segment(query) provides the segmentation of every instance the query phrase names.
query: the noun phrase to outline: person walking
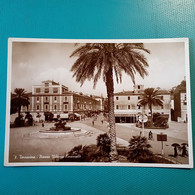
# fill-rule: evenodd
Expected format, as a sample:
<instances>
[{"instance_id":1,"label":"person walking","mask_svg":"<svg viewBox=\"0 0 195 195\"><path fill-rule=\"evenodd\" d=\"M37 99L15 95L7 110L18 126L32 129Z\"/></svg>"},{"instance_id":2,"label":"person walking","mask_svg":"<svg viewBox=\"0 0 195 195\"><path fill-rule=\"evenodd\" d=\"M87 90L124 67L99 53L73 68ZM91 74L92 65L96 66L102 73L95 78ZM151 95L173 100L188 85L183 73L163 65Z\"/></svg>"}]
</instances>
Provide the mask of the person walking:
<instances>
[{"instance_id":1,"label":"person walking","mask_svg":"<svg viewBox=\"0 0 195 195\"><path fill-rule=\"evenodd\" d=\"M182 149L182 155L183 157L187 156L187 150L185 145L183 145L181 149Z\"/></svg>"},{"instance_id":2,"label":"person walking","mask_svg":"<svg viewBox=\"0 0 195 195\"><path fill-rule=\"evenodd\" d=\"M153 139L153 135L151 131L149 133L149 140L152 140Z\"/></svg>"},{"instance_id":3,"label":"person walking","mask_svg":"<svg viewBox=\"0 0 195 195\"><path fill-rule=\"evenodd\" d=\"M92 120L92 123L94 127L94 120Z\"/></svg>"},{"instance_id":4,"label":"person walking","mask_svg":"<svg viewBox=\"0 0 195 195\"><path fill-rule=\"evenodd\" d=\"M177 157L178 155L177 148L178 147L174 146L174 157Z\"/></svg>"}]
</instances>

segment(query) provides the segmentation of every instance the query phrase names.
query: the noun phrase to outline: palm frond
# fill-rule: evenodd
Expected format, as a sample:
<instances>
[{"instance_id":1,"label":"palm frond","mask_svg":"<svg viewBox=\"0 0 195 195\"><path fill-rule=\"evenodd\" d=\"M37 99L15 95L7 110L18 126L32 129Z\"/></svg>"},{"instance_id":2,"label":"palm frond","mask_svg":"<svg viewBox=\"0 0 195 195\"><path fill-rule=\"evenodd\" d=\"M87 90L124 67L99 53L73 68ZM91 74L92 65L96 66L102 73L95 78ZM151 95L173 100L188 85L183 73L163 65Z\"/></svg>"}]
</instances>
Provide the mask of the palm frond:
<instances>
[{"instance_id":1,"label":"palm frond","mask_svg":"<svg viewBox=\"0 0 195 195\"><path fill-rule=\"evenodd\" d=\"M150 53L150 51L144 48L143 43L88 43L78 48L72 53L70 57L77 56L79 57L77 59L70 70L73 72L73 77L76 77L76 81L81 83L81 86L87 78L87 80L93 79L94 83L94 89L98 80L102 77L105 83L106 81L106 76L110 69L113 69L117 82L122 82L122 71L129 75L135 84L135 74L138 73L142 77L149 75L146 69L149 65L148 66L147 60L142 52Z\"/></svg>"}]
</instances>

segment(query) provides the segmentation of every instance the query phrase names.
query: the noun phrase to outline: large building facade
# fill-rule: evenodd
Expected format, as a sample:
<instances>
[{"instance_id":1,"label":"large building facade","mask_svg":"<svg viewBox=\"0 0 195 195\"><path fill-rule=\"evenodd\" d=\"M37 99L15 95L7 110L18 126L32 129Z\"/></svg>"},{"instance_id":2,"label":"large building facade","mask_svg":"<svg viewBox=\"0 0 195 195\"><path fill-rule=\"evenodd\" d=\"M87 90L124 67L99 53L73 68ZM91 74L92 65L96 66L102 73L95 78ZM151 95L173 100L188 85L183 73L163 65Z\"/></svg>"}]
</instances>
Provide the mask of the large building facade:
<instances>
[{"instance_id":1,"label":"large building facade","mask_svg":"<svg viewBox=\"0 0 195 195\"><path fill-rule=\"evenodd\" d=\"M138 119L138 116L143 114L148 116L152 116L151 115L150 111L147 105L144 109L139 103L139 101L144 91L144 86L142 85L135 85L133 91L124 91L117 93L115 93L114 98L114 102L115 110L114 108L115 115L115 119L116 123L136 123ZM169 91L165 90L160 90L159 88L158 94L159 92L159 97L162 101L163 102L163 106L154 106L152 107L153 113L157 112L161 114L166 115L168 116L170 121L171 101L171 99Z\"/></svg>"},{"instance_id":2,"label":"large building facade","mask_svg":"<svg viewBox=\"0 0 195 195\"><path fill-rule=\"evenodd\" d=\"M174 112L173 116L173 120L174 120L178 122L186 122L188 121L187 114L187 99L186 90L186 86L185 82L182 86L182 82L180 85L178 85L174 92L174 102L173 111L174 109L173 114Z\"/></svg>"},{"instance_id":3,"label":"large building facade","mask_svg":"<svg viewBox=\"0 0 195 195\"><path fill-rule=\"evenodd\" d=\"M32 86L32 93L29 98L30 98L30 104L27 110L33 113L39 113L50 112L54 114L69 113L76 113L83 114L89 112L96 112L101 110L101 104L99 100L97 100L92 96L88 96L81 93L80 93L69 91L68 87L65 86L50 80L46 80L48 81L43 81L41 85L36 85Z\"/></svg>"}]
</instances>

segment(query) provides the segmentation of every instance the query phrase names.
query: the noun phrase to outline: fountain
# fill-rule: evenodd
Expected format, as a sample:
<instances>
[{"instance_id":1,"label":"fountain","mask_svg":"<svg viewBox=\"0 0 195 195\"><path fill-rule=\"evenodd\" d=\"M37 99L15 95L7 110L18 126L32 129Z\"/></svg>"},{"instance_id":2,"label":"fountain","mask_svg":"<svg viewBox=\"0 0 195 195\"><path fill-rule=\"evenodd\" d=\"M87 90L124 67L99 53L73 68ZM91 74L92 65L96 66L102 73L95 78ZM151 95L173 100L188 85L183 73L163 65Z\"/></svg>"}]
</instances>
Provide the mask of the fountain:
<instances>
[{"instance_id":1,"label":"fountain","mask_svg":"<svg viewBox=\"0 0 195 195\"><path fill-rule=\"evenodd\" d=\"M50 130L58 131L62 130L61 131L71 130L71 127L67 126L66 125L66 121L62 122L62 120L60 120L54 124L55 126L56 127L51 127Z\"/></svg>"},{"instance_id":2,"label":"fountain","mask_svg":"<svg viewBox=\"0 0 195 195\"><path fill-rule=\"evenodd\" d=\"M81 131L81 129L79 128L73 128L69 126L66 126L66 121L63 122L60 118L58 121L58 123L57 121L54 125L54 127L52 127L48 130L40 130L40 132L47 133L58 133L56 132L61 133L70 132Z\"/></svg>"}]
</instances>

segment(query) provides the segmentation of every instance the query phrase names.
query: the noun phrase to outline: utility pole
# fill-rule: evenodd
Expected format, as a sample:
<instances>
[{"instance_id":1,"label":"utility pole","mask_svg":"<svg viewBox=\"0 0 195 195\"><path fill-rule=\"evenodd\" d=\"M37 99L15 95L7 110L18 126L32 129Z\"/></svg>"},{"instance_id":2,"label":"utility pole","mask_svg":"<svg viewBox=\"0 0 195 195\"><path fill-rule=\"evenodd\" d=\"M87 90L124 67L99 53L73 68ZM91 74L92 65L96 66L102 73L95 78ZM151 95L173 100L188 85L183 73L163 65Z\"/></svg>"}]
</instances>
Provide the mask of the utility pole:
<instances>
[{"instance_id":1,"label":"utility pole","mask_svg":"<svg viewBox=\"0 0 195 195\"><path fill-rule=\"evenodd\" d=\"M142 134L144 137L144 106L142 106Z\"/></svg>"}]
</instances>

